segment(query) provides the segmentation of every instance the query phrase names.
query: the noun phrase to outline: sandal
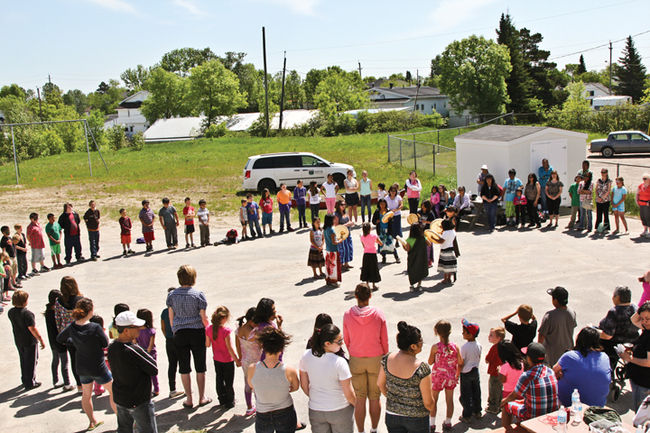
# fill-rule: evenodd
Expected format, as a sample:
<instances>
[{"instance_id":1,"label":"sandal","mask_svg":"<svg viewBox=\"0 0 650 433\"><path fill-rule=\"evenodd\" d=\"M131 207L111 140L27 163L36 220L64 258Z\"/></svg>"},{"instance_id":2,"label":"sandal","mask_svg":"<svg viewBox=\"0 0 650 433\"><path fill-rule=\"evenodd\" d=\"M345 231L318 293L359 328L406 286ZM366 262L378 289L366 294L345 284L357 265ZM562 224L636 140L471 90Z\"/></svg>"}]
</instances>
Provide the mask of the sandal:
<instances>
[{"instance_id":1,"label":"sandal","mask_svg":"<svg viewBox=\"0 0 650 433\"><path fill-rule=\"evenodd\" d=\"M199 406L201 407L206 405L212 403L213 400L210 398L208 398L202 402L199 402Z\"/></svg>"},{"instance_id":2,"label":"sandal","mask_svg":"<svg viewBox=\"0 0 650 433\"><path fill-rule=\"evenodd\" d=\"M191 409L193 406L193 404L188 404L187 402L183 402L182 405L183 407L187 409Z\"/></svg>"},{"instance_id":3,"label":"sandal","mask_svg":"<svg viewBox=\"0 0 650 433\"><path fill-rule=\"evenodd\" d=\"M98 427L104 424L104 421L98 421L93 425L88 427L87 430L88 431L92 431L96 429Z\"/></svg>"},{"instance_id":4,"label":"sandal","mask_svg":"<svg viewBox=\"0 0 650 433\"><path fill-rule=\"evenodd\" d=\"M296 427L296 431L302 430L306 428L307 426L307 424L300 422L298 427L297 425Z\"/></svg>"}]
</instances>

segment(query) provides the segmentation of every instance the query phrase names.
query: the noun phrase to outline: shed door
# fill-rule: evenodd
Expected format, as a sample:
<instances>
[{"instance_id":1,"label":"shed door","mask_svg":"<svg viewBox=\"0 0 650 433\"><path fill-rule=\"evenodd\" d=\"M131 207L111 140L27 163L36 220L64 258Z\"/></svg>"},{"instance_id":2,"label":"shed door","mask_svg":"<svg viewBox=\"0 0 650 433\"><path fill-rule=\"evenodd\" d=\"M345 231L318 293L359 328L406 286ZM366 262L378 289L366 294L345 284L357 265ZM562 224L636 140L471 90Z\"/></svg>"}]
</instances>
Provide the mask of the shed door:
<instances>
[{"instance_id":1,"label":"shed door","mask_svg":"<svg viewBox=\"0 0 650 433\"><path fill-rule=\"evenodd\" d=\"M568 187L573 183L573 179L568 177L567 162L567 139L560 139L558 140L550 140L534 142L531 143L531 172L537 173L539 168L542 164L542 159L547 158L549 163L558 173L560 180L564 185L562 197L562 205L566 205L568 198Z\"/></svg>"}]
</instances>

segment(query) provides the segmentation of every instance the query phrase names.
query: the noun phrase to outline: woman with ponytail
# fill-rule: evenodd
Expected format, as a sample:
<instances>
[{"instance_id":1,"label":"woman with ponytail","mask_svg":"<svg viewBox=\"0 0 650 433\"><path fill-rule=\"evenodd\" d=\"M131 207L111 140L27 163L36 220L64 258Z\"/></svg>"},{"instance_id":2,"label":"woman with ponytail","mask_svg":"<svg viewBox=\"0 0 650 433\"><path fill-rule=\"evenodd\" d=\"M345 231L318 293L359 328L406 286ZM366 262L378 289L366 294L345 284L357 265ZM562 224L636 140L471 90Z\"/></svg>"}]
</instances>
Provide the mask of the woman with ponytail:
<instances>
[{"instance_id":1,"label":"woman with ponytail","mask_svg":"<svg viewBox=\"0 0 650 433\"><path fill-rule=\"evenodd\" d=\"M401 320L397 325L398 331L397 338L398 352L385 355L382 360L382 368L379 372L378 385L382 393L387 398L385 420L388 432L429 433L429 413L433 407L433 400L431 384L431 370L427 363L419 361L415 356L422 351L423 340L419 329Z\"/></svg>"},{"instance_id":2,"label":"woman with ponytail","mask_svg":"<svg viewBox=\"0 0 650 433\"><path fill-rule=\"evenodd\" d=\"M89 419L88 430L93 430L104 422L94 418L92 398L93 381L103 386L109 393L110 404L116 414L117 412L113 399L112 376L105 362L104 350L108 345L108 339L103 329L99 324L90 322L90 318L94 315L93 301L88 298L82 298L77 301L72 313L73 321L62 330L57 337L57 342L74 346L75 350L77 372L82 385L82 407Z\"/></svg>"},{"instance_id":3,"label":"woman with ponytail","mask_svg":"<svg viewBox=\"0 0 650 433\"><path fill-rule=\"evenodd\" d=\"M353 423L354 406L356 397L351 381L352 376L347 361L343 358L336 355L344 344L342 334L338 327L332 324L327 324L320 328L316 328L311 338L312 347L305 352L300 362L300 379L302 391L309 397L309 415L312 431L316 433L327 432L352 432L354 428Z\"/></svg>"},{"instance_id":4,"label":"woman with ponytail","mask_svg":"<svg viewBox=\"0 0 650 433\"><path fill-rule=\"evenodd\" d=\"M248 383L248 370L249 366L258 362L261 357L261 351L260 346L255 339L253 331L257 326L253 320L256 312L256 307L250 307L247 311L245 315L238 318L238 327L236 333L236 348L237 354L241 361L241 365L244 373L244 379L245 385L244 390L246 405L247 405L246 416L250 416L256 413L256 409L252 402L252 391Z\"/></svg>"}]
</instances>

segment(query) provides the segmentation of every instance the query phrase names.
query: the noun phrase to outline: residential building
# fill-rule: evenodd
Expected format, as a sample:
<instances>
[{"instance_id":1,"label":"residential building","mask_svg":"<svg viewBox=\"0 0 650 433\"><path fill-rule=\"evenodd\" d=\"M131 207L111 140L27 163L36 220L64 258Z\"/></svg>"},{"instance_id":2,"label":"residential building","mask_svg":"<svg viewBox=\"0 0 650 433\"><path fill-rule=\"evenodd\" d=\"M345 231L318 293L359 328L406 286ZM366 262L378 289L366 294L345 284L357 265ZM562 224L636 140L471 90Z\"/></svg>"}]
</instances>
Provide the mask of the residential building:
<instances>
[{"instance_id":1,"label":"residential building","mask_svg":"<svg viewBox=\"0 0 650 433\"><path fill-rule=\"evenodd\" d=\"M117 116L113 118L108 118L105 122L104 129L108 129L116 125L122 126L128 136L137 133L143 133L150 126L143 114L141 113L140 108L149 95L149 91L140 91L122 100L117 108Z\"/></svg>"},{"instance_id":2,"label":"residential building","mask_svg":"<svg viewBox=\"0 0 650 433\"><path fill-rule=\"evenodd\" d=\"M392 108L409 107L414 111L424 114L431 114L435 111L444 117L448 117L450 112L449 99L447 95L441 94L440 89L427 86L411 86L409 87L373 87L368 90L371 102L378 108Z\"/></svg>"}]
</instances>

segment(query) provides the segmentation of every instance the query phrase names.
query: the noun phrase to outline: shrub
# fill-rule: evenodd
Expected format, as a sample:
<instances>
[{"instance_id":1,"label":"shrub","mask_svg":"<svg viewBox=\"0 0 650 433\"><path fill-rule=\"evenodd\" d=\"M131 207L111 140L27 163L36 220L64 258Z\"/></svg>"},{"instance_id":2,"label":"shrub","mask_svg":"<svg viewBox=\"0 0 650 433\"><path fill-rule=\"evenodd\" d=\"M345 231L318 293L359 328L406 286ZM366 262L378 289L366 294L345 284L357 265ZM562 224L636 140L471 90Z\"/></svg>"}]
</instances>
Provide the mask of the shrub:
<instances>
[{"instance_id":1,"label":"shrub","mask_svg":"<svg viewBox=\"0 0 650 433\"><path fill-rule=\"evenodd\" d=\"M139 151L143 149L145 142L143 135L141 132L140 132L133 134L128 140L128 144L131 149L135 151Z\"/></svg>"},{"instance_id":2,"label":"shrub","mask_svg":"<svg viewBox=\"0 0 650 433\"><path fill-rule=\"evenodd\" d=\"M212 124L207 127L204 132L204 136L207 138L217 138L225 136L228 131L225 122L218 124Z\"/></svg>"},{"instance_id":3,"label":"shrub","mask_svg":"<svg viewBox=\"0 0 650 433\"><path fill-rule=\"evenodd\" d=\"M119 125L115 125L109 129L105 134L110 148L114 150L119 150L127 145L126 136L123 128Z\"/></svg>"}]
</instances>

